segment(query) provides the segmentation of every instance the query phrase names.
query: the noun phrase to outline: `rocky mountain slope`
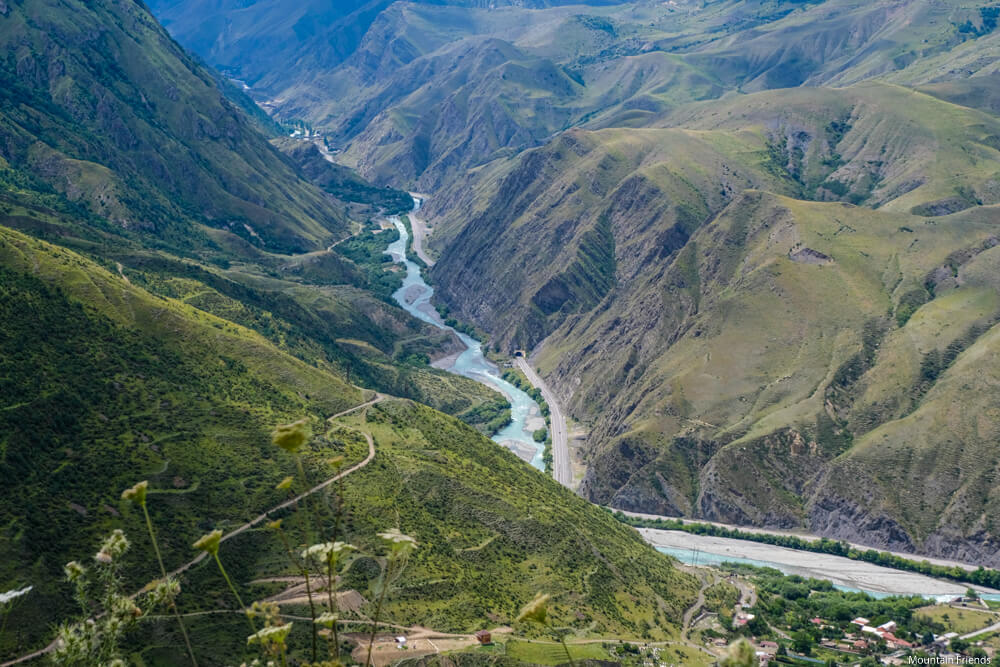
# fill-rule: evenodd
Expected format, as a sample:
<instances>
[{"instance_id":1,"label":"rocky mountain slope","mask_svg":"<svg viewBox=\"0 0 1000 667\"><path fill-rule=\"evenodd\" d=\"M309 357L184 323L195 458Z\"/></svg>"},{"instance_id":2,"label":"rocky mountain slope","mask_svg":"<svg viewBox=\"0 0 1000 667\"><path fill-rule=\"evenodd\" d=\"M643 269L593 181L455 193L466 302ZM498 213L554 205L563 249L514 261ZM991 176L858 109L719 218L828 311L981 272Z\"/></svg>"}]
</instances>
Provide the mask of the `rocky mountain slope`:
<instances>
[{"instance_id":1,"label":"rocky mountain slope","mask_svg":"<svg viewBox=\"0 0 1000 667\"><path fill-rule=\"evenodd\" d=\"M992 425L971 426L982 412L965 413L971 389L985 399L989 378L959 380L962 359L990 355L999 297L989 269L998 237L996 118L884 83L832 91L801 89L756 94L721 105L696 106L661 121L665 129L574 131L522 157L443 250L433 272L442 295L458 312L495 332L494 342L505 349L542 347L537 361L577 417L593 425L588 444L588 474L580 491L595 501L627 509L809 530L877 545L943 554L995 564L997 453ZM920 416L963 421L911 436ZM945 471L929 471L939 456L955 457ZM476 207L457 207L456 219Z\"/></svg>"}]
</instances>

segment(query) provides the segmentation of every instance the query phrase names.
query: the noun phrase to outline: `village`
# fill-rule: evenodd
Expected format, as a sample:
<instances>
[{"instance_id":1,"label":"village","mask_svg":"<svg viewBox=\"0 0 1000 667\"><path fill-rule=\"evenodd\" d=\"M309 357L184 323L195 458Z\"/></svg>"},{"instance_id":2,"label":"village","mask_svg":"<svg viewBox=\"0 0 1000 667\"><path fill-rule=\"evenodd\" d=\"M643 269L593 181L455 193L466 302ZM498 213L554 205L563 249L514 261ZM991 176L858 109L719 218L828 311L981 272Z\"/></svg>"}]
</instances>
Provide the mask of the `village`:
<instances>
[{"instance_id":1,"label":"village","mask_svg":"<svg viewBox=\"0 0 1000 667\"><path fill-rule=\"evenodd\" d=\"M796 613L786 613L783 623L773 623L738 605L732 621L733 632L746 635L748 631L760 665L799 664L849 665L853 666L922 664L915 659L933 660L935 664L992 664L1000 651L1000 602L983 600L971 590L966 595L935 604L915 607L897 606L902 611L897 619L876 620L856 615L848 621L832 620L819 616L809 617L805 629ZM718 637L711 642L716 649L725 646L728 639ZM836 609L841 614L850 604Z\"/></svg>"}]
</instances>

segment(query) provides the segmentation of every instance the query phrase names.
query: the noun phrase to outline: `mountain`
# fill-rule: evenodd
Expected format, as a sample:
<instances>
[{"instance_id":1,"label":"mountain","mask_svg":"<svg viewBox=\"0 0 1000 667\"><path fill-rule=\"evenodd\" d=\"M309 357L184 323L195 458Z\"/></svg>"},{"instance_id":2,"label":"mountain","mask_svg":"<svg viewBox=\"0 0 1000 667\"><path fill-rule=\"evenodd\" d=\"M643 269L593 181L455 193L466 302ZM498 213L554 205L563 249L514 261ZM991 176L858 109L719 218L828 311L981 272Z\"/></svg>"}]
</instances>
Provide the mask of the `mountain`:
<instances>
[{"instance_id":1,"label":"mountain","mask_svg":"<svg viewBox=\"0 0 1000 667\"><path fill-rule=\"evenodd\" d=\"M320 190L300 178L293 167L253 127L251 121L223 96L212 77L171 40L139 2L115 8L100 2L83 7L55 1L5 4L0 40L7 56L2 68L2 157L5 166L85 207L90 213L168 248L189 253L196 247L210 253L219 234L234 235L257 247L286 252L314 250L348 234L348 223Z\"/></svg>"},{"instance_id":2,"label":"mountain","mask_svg":"<svg viewBox=\"0 0 1000 667\"><path fill-rule=\"evenodd\" d=\"M357 605L343 614L358 623L374 612L379 531L402 529L421 543L397 592L386 600L384 619L462 632L510 622L538 590L554 593L553 615L581 634L676 641L683 612L696 600L697 581L643 543L637 534L486 438L509 406L504 398L480 383L433 368L428 362L459 350L458 338L411 317L390 298L402 278L382 252L395 235L373 221L381 208L401 207L406 193L372 185L343 167L332 165L312 142L267 138L243 109L249 104L174 43L141 3L28 0L0 4L0 37L8 53L0 71L0 347L0 478L3 490L0 580L5 591L28 582L35 588L4 620L0 656L14 658L50 643L55 625L77 613L62 568L71 558L89 564L96 545L110 530L122 527L132 542L124 582L135 591L159 573L142 514L121 498L122 491L143 478L150 482L150 508L166 567L177 568L194 558L193 540L215 527L229 532L289 499L280 482L299 467L270 441L275 425L306 418L316 430L302 465L310 485L331 478L342 455L352 471L344 481L346 538L364 550L343 577ZM183 610L208 612L190 630L203 664L237 663L248 653L245 622L208 559L181 574ZM285 551L272 533L252 527L222 545L235 585L249 601L275 595L275 580L289 575ZM149 617L123 641L130 662L175 665L182 645L173 624ZM308 624L295 623L293 660L307 659ZM303 515L286 509L277 512L298 528ZM329 535L333 525L326 514L313 529ZM285 609L296 616L308 607L293 601Z\"/></svg>"},{"instance_id":3,"label":"mountain","mask_svg":"<svg viewBox=\"0 0 1000 667\"><path fill-rule=\"evenodd\" d=\"M468 7L442 3L392 3L351 24L359 38L335 58L324 38L343 44L341 27L294 41L250 91L276 115L308 121L337 159L377 182L430 193L423 211L434 229L428 245L438 261L430 271L437 297L455 315L489 332L496 352L527 350L572 417L589 430L576 462L587 470L579 492L595 502L627 509L785 528L997 566L996 422L990 413L970 408L994 400L988 371L998 310L992 272L1000 196L1000 126L997 119L997 7L986 2L907 0L901 2L726 0L717 2L622 2L610 6ZM266 14L253 5L224 13L233 21ZM226 45L234 63L244 50L238 38ZM189 30L172 25L182 41Z\"/></svg>"},{"instance_id":4,"label":"mountain","mask_svg":"<svg viewBox=\"0 0 1000 667\"><path fill-rule=\"evenodd\" d=\"M663 128L566 132L542 148L527 152L501 175L490 174L495 189L447 202L455 208L437 226L450 235L432 272L441 294L459 315L483 325L504 349L540 349L537 362L576 417L590 425L582 493L596 502L626 509L811 531L873 545L949 556L996 565L996 456L991 427L972 427L969 391L992 400L965 360L995 354L992 336L999 315L997 286L990 276L997 236L999 155L994 145L1000 122L986 114L892 85L868 83L837 90L799 88L732 98L725 104L695 105L662 120ZM958 419L942 430L923 420ZM930 469L943 456L954 463L945 470Z\"/></svg>"},{"instance_id":5,"label":"mountain","mask_svg":"<svg viewBox=\"0 0 1000 667\"><path fill-rule=\"evenodd\" d=\"M236 71L233 76L252 79L253 94L278 116L306 120L340 151L337 158L376 182L436 193L475 169L541 144L570 127L602 128L641 125L688 102L718 98L731 91L750 92L796 86L845 86L875 77L910 86L989 76L997 70L993 54L997 38L995 9L977 2L910 0L900 3L863 3L852 0L797 2L730 0L708 3L616 2L562 7L555 3L495 3L490 7L460 2L374 3L357 13L277 0L236 7L212 7L206 22L204 2L176 0L157 9L177 38L223 69L235 62L253 72ZM214 19L227 26L211 45L199 36ZM281 45L280 50L261 48L264 37Z\"/></svg>"}]
</instances>

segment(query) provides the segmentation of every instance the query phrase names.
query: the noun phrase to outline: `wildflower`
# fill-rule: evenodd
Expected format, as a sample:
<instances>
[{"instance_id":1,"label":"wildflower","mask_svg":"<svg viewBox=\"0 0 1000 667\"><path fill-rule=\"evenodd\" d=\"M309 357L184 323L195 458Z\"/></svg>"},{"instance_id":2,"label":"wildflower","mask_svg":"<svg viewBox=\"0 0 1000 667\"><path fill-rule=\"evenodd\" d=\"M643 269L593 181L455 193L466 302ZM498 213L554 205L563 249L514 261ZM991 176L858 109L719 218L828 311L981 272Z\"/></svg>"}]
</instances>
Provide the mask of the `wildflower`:
<instances>
[{"instance_id":1,"label":"wildflower","mask_svg":"<svg viewBox=\"0 0 1000 667\"><path fill-rule=\"evenodd\" d=\"M290 488L294 480L294 476L287 476L276 486L276 490L286 490Z\"/></svg>"},{"instance_id":2,"label":"wildflower","mask_svg":"<svg viewBox=\"0 0 1000 667\"><path fill-rule=\"evenodd\" d=\"M0 594L0 605L4 605L30 592L34 588L30 585L20 590L14 589L4 593Z\"/></svg>"},{"instance_id":3,"label":"wildflower","mask_svg":"<svg viewBox=\"0 0 1000 667\"><path fill-rule=\"evenodd\" d=\"M193 545L195 549L203 551L212 555L217 556L221 540L223 534L221 530L217 529L199 538Z\"/></svg>"},{"instance_id":4,"label":"wildflower","mask_svg":"<svg viewBox=\"0 0 1000 667\"><path fill-rule=\"evenodd\" d=\"M332 543L329 542L313 545L302 551L301 555L304 560L314 559L317 562L324 565L332 561L334 557L343 552L357 549L353 545L339 541Z\"/></svg>"},{"instance_id":5,"label":"wildflower","mask_svg":"<svg viewBox=\"0 0 1000 667\"><path fill-rule=\"evenodd\" d=\"M150 602L154 605L164 604L168 605L176 599L180 592L180 583L175 579L169 578L156 580L147 586L150 590L149 595Z\"/></svg>"},{"instance_id":6,"label":"wildflower","mask_svg":"<svg viewBox=\"0 0 1000 667\"><path fill-rule=\"evenodd\" d=\"M148 486L148 481L141 481L136 484L122 493L122 499L133 501L140 505L145 504Z\"/></svg>"},{"instance_id":7,"label":"wildflower","mask_svg":"<svg viewBox=\"0 0 1000 667\"><path fill-rule=\"evenodd\" d=\"M251 618L260 617L265 620L266 625L274 625L281 622L279 621L280 609L276 603L270 602L266 602L254 601L251 606L246 611L247 616Z\"/></svg>"},{"instance_id":8,"label":"wildflower","mask_svg":"<svg viewBox=\"0 0 1000 667\"><path fill-rule=\"evenodd\" d=\"M254 634L249 636L247 640L247 645L259 642L263 647L278 646L284 646L288 634L293 624L288 623L280 626L269 626L262 629Z\"/></svg>"},{"instance_id":9,"label":"wildflower","mask_svg":"<svg viewBox=\"0 0 1000 667\"><path fill-rule=\"evenodd\" d=\"M523 607L516 620L519 621L528 621L541 624L545 624L547 620L548 603L551 598L549 594L538 593L533 600Z\"/></svg>"},{"instance_id":10,"label":"wildflower","mask_svg":"<svg viewBox=\"0 0 1000 667\"><path fill-rule=\"evenodd\" d=\"M412 548L416 548L418 545L417 541L413 538L402 533L396 528L378 534L378 536L391 543L394 545L408 545Z\"/></svg>"},{"instance_id":11,"label":"wildflower","mask_svg":"<svg viewBox=\"0 0 1000 667\"><path fill-rule=\"evenodd\" d=\"M329 612L325 612L314 620L314 623L330 628L339 621L339 615Z\"/></svg>"},{"instance_id":12,"label":"wildflower","mask_svg":"<svg viewBox=\"0 0 1000 667\"><path fill-rule=\"evenodd\" d=\"M106 554L112 559L120 558L128 549L130 544L124 534L120 529L115 529L105 540L101 545L100 552Z\"/></svg>"},{"instance_id":13,"label":"wildflower","mask_svg":"<svg viewBox=\"0 0 1000 667\"><path fill-rule=\"evenodd\" d=\"M272 443L291 453L296 453L309 438L311 435L311 430L306 419L302 419L292 423L278 426L272 433Z\"/></svg>"},{"instance_id":14,"label":"wildflower","mask_svg":"<svg viewBox=\"0 0 1000 667\"><path fill-rule=\"evenodd\" d=\"M71 561L64 566L64 572L67 579L71 583L76 581L86 574L86 569L76 561Z\"/></svg>"}]
</instances>

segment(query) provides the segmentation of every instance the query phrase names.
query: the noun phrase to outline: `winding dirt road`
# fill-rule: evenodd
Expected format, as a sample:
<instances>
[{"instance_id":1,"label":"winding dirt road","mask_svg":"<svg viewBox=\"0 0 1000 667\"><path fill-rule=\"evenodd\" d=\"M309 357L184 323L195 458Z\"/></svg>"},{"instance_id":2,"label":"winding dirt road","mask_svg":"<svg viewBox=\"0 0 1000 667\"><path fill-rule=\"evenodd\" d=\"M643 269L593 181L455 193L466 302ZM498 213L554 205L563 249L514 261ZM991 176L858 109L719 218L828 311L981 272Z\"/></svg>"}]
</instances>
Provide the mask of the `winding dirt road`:
<instances>
[{"instance_id":1,"label":"winding dirt road","mask_svg":"<svg viewBox=\"0 0 1000 667\"><path fill-rule=\"evenodd\" d=\"M524 357L515 357L516 366L525 374L531 384L539 388L545 401L550 409L550 417L552 436L553 476L556 481L568 488L572 488L573 478L569 455L567 430L565 418L553 393Z\"/></svg>"}]
</instances>

